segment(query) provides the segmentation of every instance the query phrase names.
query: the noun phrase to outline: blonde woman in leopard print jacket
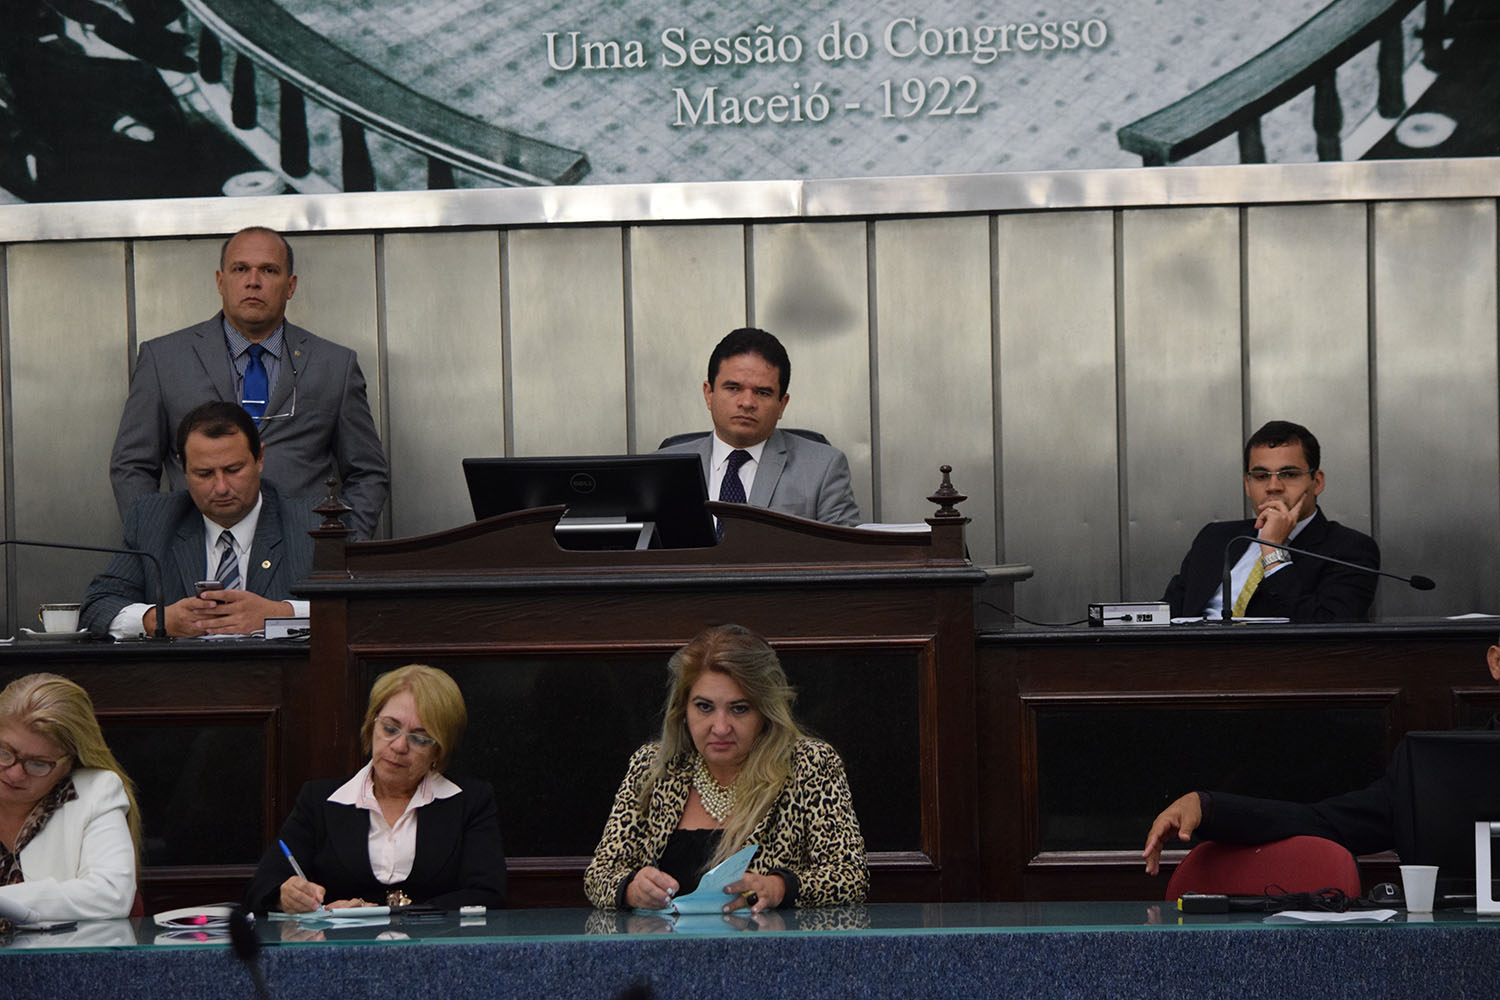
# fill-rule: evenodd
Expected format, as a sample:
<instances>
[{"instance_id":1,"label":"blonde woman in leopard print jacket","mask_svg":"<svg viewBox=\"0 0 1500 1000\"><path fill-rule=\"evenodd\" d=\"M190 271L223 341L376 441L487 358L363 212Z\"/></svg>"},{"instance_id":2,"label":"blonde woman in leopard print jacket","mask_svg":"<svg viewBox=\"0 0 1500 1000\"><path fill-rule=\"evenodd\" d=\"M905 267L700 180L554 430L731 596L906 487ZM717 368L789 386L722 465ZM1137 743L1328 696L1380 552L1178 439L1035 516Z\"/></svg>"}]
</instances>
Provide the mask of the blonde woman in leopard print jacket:
<instances>
[{"instance_id":1,"label":"blonde woman in leopard print jacket","mask_svg":"<svg viewBox=\"0 0 1500 1000\"><path fill-rule=\"evenodd\" d=\"M794 695L774 651L757 634L734 624L705 630L675 654L669 664L672 677L661 741L641 747L632 757L585 878L585 890L593 905L609 908L661 909L696 887L700 874L749 843L760 847L744 878L726 888L726 911L749 905L752 915L777 906L830 906L862 902L869 887L864 845L841 759L830 745L803 735L790 713Z\"/></svg>"}]
</instances>

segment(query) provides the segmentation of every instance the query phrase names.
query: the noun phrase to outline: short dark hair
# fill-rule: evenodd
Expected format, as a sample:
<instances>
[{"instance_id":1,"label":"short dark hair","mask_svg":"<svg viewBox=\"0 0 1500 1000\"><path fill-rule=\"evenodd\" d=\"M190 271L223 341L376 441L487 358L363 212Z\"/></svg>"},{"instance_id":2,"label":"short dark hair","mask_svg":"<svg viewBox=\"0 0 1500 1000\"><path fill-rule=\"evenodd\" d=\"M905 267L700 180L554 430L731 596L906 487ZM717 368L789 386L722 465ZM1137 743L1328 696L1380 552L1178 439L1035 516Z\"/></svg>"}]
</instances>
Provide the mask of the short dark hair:
<instances>
[{"instance_id":1,"label":"short dark hair","mask_svg":"<svg viewBox=\"0 0 1500 1000\"><path fill-rule=\"evenodd\" d=\"M1251 435L1244 447L1243 458L1244 473L1248 474L1251 449L1255 447L1275 447L1298 444L1302 446L1310 471L1317 471L1320 467L1321 451L1317 439L1306 427L1290 421L1274 420L1265 424Z\"/></svg>"},{"instance_id":2,"label":"short dark hair","mask_svg":"<svg viewBox=\"0 0 1500 1000\"><path fill-rule=\"evenodd\" d=\"M178 426L176 437L176 456L185 469L185 443L190 433L197 432L211 438L221 438L238 432L246 437L252 457L258 457L261 453L261 441L254 421L243 407L236 403L217 400L201 404L186 414Z\"/></svg>"},{"instance_id":3,"label":"short dark hair","mask_svg":"<svg viewBox=\"0 0 1500 1000\"><path fill-rule=\"evenodd\" d=\"M775 336L764 330L746 327L733 330L715 346L708 362L708 382L711 388L715 383L719 367L724 360L747 353L759 356L767 363L778 369L780 397L787 394L791 376L791 363L784 347Z\"/></svg>"},{"instance_id":4,"label":"short dark hair","mask_svg":"<svg viewBox=\"0 0 1500 1000\"><path fill-rule=\"evenodd\" d=\"M226 266L228 245L240 235L253 232L270 234L280 240L285 251L287 275L295 275L294 258L294 253L289 243L282 234L268 227L260 226L249 226L238 231L223 241L219 258L219 270L223 270Z\"/></svg>"}]
</instances>

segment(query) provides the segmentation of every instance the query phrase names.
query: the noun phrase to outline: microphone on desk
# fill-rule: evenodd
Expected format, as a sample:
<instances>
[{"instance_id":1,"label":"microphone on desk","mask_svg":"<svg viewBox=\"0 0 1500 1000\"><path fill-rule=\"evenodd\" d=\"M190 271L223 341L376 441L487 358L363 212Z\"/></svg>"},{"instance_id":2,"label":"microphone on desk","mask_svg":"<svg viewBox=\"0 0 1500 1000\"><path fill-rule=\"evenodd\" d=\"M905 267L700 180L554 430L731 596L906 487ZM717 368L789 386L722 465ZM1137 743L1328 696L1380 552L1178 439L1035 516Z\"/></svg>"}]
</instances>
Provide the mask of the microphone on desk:
<instances>
[{"instance_id":1,"label":"microphone on desk","mask_svg":"<svg viewBox=\"0 0 1500 1000\"><path fill-rule=\"evenodd\" d=\"M237 957L246 965L252 979L256 997L262 1000L270 996L264 973L260 966L259 959L261 945L255 930L253 918L243 907L237 905L230 908L229 925L231 946Z\"/></svg>"},{"instance_id":2,"label":"microphone on desk","mask_svg":"<svg viewBox=\"0 0 1500 1000\"><path fill-rule=\"evenodd\" d=\"M1416 590L1426 591L1434 589L1437 584L1430 578L1415 574L1408 577L1376 569L1334 557L1284 544L1266 541L1254 536L1240 535L1230 539L1225 546L1222 576L1222 601L1221 620L1226 624L1232 623L1231 576L1234 564L1238 559L1230 560L1230 548L1236 541L1245 540L1258 544L1265 545L1290 553L1332 563L1367 573L1386 577L1404 582Z\"/></svg>"},{"instance_id":3,"label":"microphone on desk","mask_svg":"<svg viewBox=\"0 0 1500 1000\"><path fill-rule=\"evenodd\" d=\"M154 554L139 550L95 546L67 543L18 539L0 539L0 545L10 545L76 551L89 551L137 556L149 560L154 570L156 623L153 638L167 639L163 598L163 578L160 562Z\"/></svg>"}]
</instances>

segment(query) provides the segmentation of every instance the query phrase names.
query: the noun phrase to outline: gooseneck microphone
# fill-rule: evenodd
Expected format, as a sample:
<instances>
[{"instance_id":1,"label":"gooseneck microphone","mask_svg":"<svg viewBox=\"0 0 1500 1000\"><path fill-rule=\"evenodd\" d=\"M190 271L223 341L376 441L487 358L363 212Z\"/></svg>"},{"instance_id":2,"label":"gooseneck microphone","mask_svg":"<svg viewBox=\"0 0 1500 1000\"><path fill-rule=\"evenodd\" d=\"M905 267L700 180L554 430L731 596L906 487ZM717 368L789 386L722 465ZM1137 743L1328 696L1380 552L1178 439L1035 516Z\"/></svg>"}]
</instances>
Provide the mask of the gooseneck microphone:
<instances>
[{"instance_id":1,"label":"gooseneck microphone","mask_svg":"<svg viewBox=\"0 0 1500 1000\"><path fill-rule=\"evenodd\" d=\"M105 547L58 542L17 539L0 539L0 545L10 545L74 551L88 551L137 556L150 561L154 572L156 623L153 638L160 639L167 639L165 620L163 577L159 560L154 554L139 550Z\"/></svg>"},{"instance_id":2,"label":"gooseneck microphone","mask_svg":"<svg viewBox=\"0 0 1500 1000\"><path fill-rule=\"evenodd\" d=\"M1227 624L1232 623L1231 576L1234 564L1238 559L1230 559L1230 549L1236 541L1246 540L1252 543L1269 546L1293 554L1332 563L1366 573L1386 577L1404 582L1415 590L1426 591L1433 590L1436 585L1432 579L1422 575L1402 576L1327 555L1298 548L1286 544L1271 542L1247 534L1232 537L1226 544L1223 559L1222 582L1222 602L1221 621Z\"/></svg>"}]
</instances>

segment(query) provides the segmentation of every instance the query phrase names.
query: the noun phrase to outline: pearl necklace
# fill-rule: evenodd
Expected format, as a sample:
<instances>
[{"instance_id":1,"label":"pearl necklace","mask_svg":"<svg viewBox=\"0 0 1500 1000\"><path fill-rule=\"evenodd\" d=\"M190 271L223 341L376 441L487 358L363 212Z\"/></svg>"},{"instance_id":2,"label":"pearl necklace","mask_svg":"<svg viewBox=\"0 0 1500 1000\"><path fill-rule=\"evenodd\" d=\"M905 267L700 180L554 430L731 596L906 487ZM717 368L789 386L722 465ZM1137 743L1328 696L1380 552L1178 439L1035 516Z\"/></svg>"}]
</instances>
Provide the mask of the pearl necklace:
<instances>
[{"instance_id":1,"label":"pearl necklace","mask_svg":"<svg viewBox=\"0 0 1500 1000\"><path fill-rule=\"evenodd\" d=\"M697 791L704 809L717 823L722 824L734 809L736 795L737 779L727 788L718 784L709 771L703 758L699 754L693 774L693 786Z\"/></svg>"}]
</instances>

